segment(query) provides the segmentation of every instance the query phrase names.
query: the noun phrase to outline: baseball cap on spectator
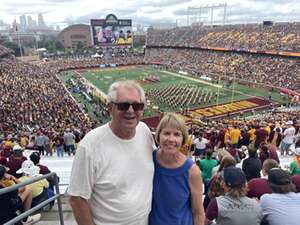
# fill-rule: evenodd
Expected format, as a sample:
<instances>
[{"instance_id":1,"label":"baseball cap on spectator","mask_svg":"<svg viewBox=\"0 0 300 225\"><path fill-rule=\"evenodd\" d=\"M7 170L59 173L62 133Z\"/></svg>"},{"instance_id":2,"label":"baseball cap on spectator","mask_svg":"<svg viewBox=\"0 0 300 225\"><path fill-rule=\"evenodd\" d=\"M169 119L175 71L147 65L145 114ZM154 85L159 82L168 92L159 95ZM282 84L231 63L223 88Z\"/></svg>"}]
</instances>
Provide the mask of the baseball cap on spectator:
<instances>
[{"instance_id":1,"label":"baseball cap on spectator","mask_svg":"<svg viewBox=\"0 0 300 225\"><path fill-rule=\"evenodd\" d=\"M224 181L226 185L226 186L231 187L237 187L246 183L246 177L244 173L240 168L234 167L227 167L229 168L225 168L224 171L223 175Z\"/></svg>"},{"instance_id":2,"label":"baseball cap on spectator","mask_svg":"<svg viewBox=\"0 0 300 225\"><path fill-rule=\"evenodd\" d=\"M300 147L299 147L295 149L294 152L296 156L300 156Z\"/></svg>"},{"instance_id":3,"label":"baseball cap on spectator","mask_svg":"<svg viewBox=\"0 0 300 225\"><path fill-rule=\"evenodd\" d=\"M21 146L19 145L15 145L13 148L13 155L17 157L21 157L22 156L23 150Z\"/></svg>"},{"instance_id":4,"label":"baseball cap on spectator","mask_svg":"<svg viewBox=\"0 0 300 225\"><path fill-rule=\"evenodd\" d=\"M13 151L18 151L18 150L22 151L23 150L21 146L17 144L13 147Z\"/></svg>"},{"instance_id":5,"label":"baseball cap on spectator","mask_svg":"<svg viewBox=\"0 0 300 225\"><path fill-rule=\"evenodd\" d=\"M271 184L276 185L280 185L278 186L285 185L290 185L291 183L291 178L290 174L286 171L279 168L274 168L270 170L268 174L268 180Z\"/></svg>"}]
</instances>

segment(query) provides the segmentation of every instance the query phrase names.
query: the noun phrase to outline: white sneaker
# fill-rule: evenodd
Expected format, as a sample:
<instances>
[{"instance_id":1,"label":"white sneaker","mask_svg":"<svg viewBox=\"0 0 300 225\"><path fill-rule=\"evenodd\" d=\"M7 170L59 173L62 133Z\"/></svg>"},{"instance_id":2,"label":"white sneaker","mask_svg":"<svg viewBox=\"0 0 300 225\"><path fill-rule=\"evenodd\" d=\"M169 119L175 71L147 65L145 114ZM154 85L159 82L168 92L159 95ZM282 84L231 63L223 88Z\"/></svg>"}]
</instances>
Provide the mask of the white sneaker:
<instances>
[{"instance_id":1,"label":"white sneaker","mask_svg":"<svg viewBox=\"0 0 300 225\"><path fill-rule=\"evenodd\" d=\"M26 222L23 222L23 225L30 225L34 224L40 220L41 216L41 214L34 214L36 215L28 216L28 217Z\"/></svg>"}]
</instances>

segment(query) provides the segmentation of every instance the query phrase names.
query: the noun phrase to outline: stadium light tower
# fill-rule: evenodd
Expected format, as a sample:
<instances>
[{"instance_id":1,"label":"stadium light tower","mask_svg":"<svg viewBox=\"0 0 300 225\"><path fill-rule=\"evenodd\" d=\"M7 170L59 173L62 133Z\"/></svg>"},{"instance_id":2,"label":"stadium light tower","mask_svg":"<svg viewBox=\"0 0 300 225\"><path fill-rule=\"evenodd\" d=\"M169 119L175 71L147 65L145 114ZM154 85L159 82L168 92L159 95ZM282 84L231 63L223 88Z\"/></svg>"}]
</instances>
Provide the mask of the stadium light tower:
<instances>
[{"instance_id":1,"label":"stadium light tower","mask_svg":"<svg viewBox=\"0 0 300 225\"><path fill-rule=\"evenodd\" d=\"M223 14L222 23L224 26L226 22L227 12L227 2L220 4L201 5L198 7L188 7L187 10L187 26L190 26L190 17L192 16L196 16L196 20L197 22L197 17L200 23L200 21L202 18L206 18L202 16L203 12L208 11L210 12L210 22L211 26L213 26L214 20L214 10L221 9L223 9ZM197 16L198 14L198 17Z\"/></svg>"}]
</instances>

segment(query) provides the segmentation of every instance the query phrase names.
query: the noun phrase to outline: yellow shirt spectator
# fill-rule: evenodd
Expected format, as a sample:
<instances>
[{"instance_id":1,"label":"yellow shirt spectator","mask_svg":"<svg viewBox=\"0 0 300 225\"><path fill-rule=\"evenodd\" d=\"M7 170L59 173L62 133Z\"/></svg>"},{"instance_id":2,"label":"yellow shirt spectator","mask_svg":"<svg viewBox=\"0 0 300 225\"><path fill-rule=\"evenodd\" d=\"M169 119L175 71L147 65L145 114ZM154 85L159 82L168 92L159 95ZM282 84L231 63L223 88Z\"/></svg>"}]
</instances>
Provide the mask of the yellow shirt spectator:
<instances>
[{"instance_id":1,"label":"yellow shirt spectator","mask_svg":"<svg viewBox=\"0 0 300 225\"><path fill-rule=\"evenodd\" d=\"M188 138L187 143L181 147L179 151L183 154L187 156L189 156L190 149L193 142L192 137L192 135L189 135Z\"/></svg>"},{"instance_id":2,"label":"yellow shirt spectator","mask_svg":"<svg viewBox=\"0 0 300 225\"><path fill-rule=\"evenodd\" d=\"M48 188L49 186L49 184L47 180L45 179L38 181L34 183L27 185L31 188L32 192L32 197L34 198L40 195L44 190L44 188ZM22 176L22 177L18 179L22 182L30 178L29 176ZM37 175L40 176L42 175Z\"/></svg>"},{"instance_id":3,"label":"yellow shirt spectator","mask_svg":"<svg viewBox=\"0 0 300 225\"><path fill-rule=\"evenodd\" d=\"M236 128L231 129L229 133L230 135L230 143L233 144L238 144L239 139L240 137L240 133L241 133L239 129L235 127Z\"/></svg>"},{"instance_id":4,"label":"yellow shirt spectator","mask_svg":"<svg viewBox=\"0 0 300 225\"><path fill-rule=\"evenodd\" d=\"M255 133L256 129L252 128L248 131L248 133L250 137L250 142L253 142L255 139L255 135L256 137Z\"/></svg>"}]
</instances>

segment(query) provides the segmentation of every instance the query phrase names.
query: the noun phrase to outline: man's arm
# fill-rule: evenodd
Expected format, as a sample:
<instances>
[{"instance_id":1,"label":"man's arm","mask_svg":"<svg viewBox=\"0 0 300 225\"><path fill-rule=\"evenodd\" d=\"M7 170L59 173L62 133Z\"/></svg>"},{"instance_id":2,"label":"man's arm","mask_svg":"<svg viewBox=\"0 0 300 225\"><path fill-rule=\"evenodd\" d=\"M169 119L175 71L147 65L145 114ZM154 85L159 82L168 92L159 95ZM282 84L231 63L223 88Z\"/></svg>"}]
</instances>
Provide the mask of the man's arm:
<instances>
[{"instance_id":1,"label":"man's arm","mask_svg":"<svg viewBox=\"0 0 300 225\"><path fill-rule=\"evenodd\" d=\"M203 189L203 185L200 170L197 165L194 164L190 169L189 172L189 182L191 194L192 207L192 211L194 223L194 225L204 225L204 221L205 217L204 212L202 201Z\"/></svg>"},{"instance_id":2,"label":"man's arm","mask_svg":"<svg viewBox=\"0 0 300 225\"><path fill-rule=\"evenodd\" d=\"M77 223L79 225L95 225L89 204L88 204L87 200L81 197L77 196L71 196L69 200L71 206Z\"/></svg>"}]
</instances>

